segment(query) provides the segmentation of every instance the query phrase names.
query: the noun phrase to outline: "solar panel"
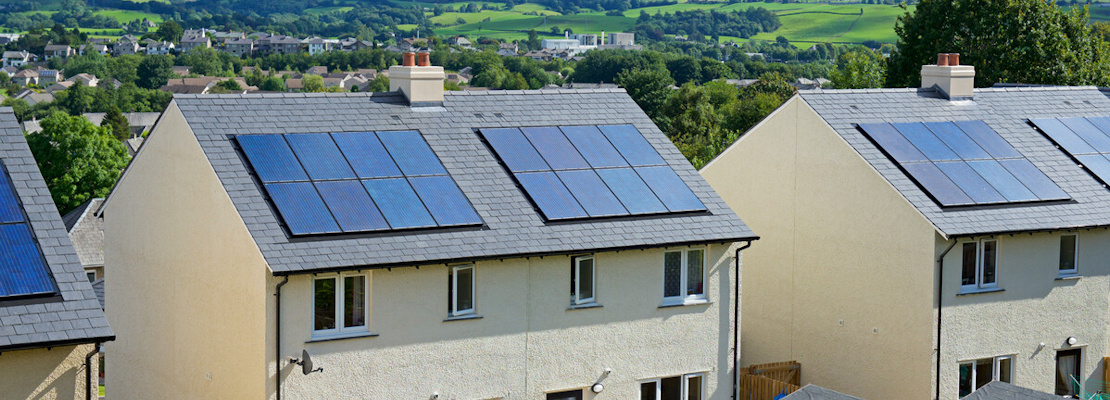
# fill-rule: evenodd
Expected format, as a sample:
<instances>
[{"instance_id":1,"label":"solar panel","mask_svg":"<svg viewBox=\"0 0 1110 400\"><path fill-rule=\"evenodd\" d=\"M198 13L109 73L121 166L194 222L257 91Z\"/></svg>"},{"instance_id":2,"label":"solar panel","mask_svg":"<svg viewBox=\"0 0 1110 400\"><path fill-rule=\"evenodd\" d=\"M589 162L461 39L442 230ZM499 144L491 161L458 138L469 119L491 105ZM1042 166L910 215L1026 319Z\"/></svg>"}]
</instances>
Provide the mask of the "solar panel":
<instances>
[{"instance_id":1,"label":"solar panel","mask_svg":"<svg viewBox=\"0 0 1110 400\"><path fill-rule=\"evenodd\" d=\"M0 173L0 223L23 222L23 215L13 189L13 187L6 173Z\"/></svg>"},{"instance_id":2,"label":"solar panel","mask_svg":"<svg viewBox=\"0 0 1110 400\"><path fill-rule=\"evenodd\" d=\"M0 298L42 295L56 293L56 288L39 246L34 237L15 193L13 183L5 170L0 165Z\"/></svg>"},{"instance_id":3,"label":"solar panel","mask_svg":"<svg viewBox=\"0 0 1110 400\"><path fill-rule=\"evenodd\" d=\"M706 207L633 125L603 125L599 126L581 126L498 128L481 129L480 132L532 201L547 220L557 220L669 213L676 212L705 211Z\"/></svg>"},{"instance_id":4,"label":"solar panel","mask_svg":"<svg viewBox=\"0 0 1110 400\"><path fill-rule=\"evenodd\" d=\"M365 232L482 224L481 218L450 176L419 132L413 131L366 132L269 135L240 135L237 139L291 235L306 235Z\"/></svg>"},{"instance_id":5,"label":"solar panel","mask_svg":"<svg viewBox=\"0 0 1110 400\"><path fill-rule=\"evenodd\" d=\"M1110 129L1110 118L1104 117L1076 117L1072 118L1054 118L1034 119L1030 120L1039 130L1071 156L1086 169L1104 184L1110 185Z\"/></svg>"},{"instance_id":6,"label":"solar panel","mask_svg":"<svg viewBox=\"0 0 1110 400\"><path fill-rule=\"evenodd\" d=\"M866 134L924 190L941 206L959 206L1059 200L1067 200L1069 196L988 125L981 121L958 121L951 122L859 124L859 128Z\"/></svg>"}]
</instances>

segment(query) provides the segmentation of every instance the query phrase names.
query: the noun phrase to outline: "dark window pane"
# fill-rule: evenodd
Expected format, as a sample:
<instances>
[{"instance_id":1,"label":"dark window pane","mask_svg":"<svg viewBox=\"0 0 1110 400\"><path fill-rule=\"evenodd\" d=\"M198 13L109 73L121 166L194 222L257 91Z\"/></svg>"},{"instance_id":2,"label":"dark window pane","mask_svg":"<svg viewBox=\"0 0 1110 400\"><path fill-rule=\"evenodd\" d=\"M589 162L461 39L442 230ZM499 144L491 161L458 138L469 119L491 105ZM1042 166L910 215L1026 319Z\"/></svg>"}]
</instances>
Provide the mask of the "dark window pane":
<instances>
[{"instance_id":1,"label":"dark window pane","mask_svg":"<svg viewBox=\"0 0 1110 400\"><path fill-rule=\"evenodd\" d=\"M703 388L702 377L700 376L692 376L687 379L687 395L685 400L702 400L703 398L702 392Z\"/></svg>"},{"instance_id":2,"label":"dark window pane","mask_svg":"<svg viewBox=\"0 0 1110 400\"><path fill-rule=\"evenodd\" d=\"M400 170L390 155L373 132L353 132L351 133L337 133L331 134L339 148L349 161L358 177L363 178L402 177Z\"/></svg>"},{"instance_id":3,"label":"dark window pane","mask_svg":"<svg viewBox=\"0 0 1110 400\"><path fill-rule=\"evenodd\" d=\"M975 362L976 374L975 372L976 377L975 388L978 389L990 382L993 378L993 359L982 359Z\"/></svg>"},{"instance_id":4,"label":"dark window pane","mask_svg":"<svg viewBox=\"0 0 1110 400\"><path fill-rule=\"evenodd\" d=\"M239 135L236 139L261 182L296 181L303 181L308 179L307 175L282 135Z\"/></svg>"},{"instance_id":5,"label":"dark window pane","mask_svg":"<svg viewBox=\"0 0 1110 400\"><path fill-rule=\"evenodd\" d=\"M321 330L336 329L336 319L335 289L336 279L316 279L315 284L314 321L314 330Z\"/></svg>"},{"instance_id":6,"label":"dark window pane","mask_svg":"<svg viewBox=\"0 0 1110 400\"><path fill-rule=\"evenodd\" d=\"M544 159L553 170L587 168L588 164L578 151L557 127L526 127L520 129Z\"/></svg>"},{"instance_id":7,"label":"dark window pane","mask_svg":"<svg viewBox=\"0 0 1110 400\"><path fill-rule=\"evenodd\" d=\"M291 233L294 235L332 233L340 232L339 226L311 182L297 182L293 183L274 183L264 185L266 189Z\"/></svg>"},{"instance_id":8,"label":"dark window pane","mask_svg":"<svg viewBox=\"0 0 1110 400\"><path fill-rule=\"evenodd\" d=\"M320 133L316 134L291 134L285 135L290 146L312 180L335 179L350 179L355 178L355 174L329 134Z\"/></svg>"},{"instance_id":9,"label":"dark window pane","mask_svg":"<svg viewBox=\"0 0 1110 400\"><path fill-rule=\"evenodd\" d=\"M682 252L666 252L664 259L664 297L674 297L681 296L682 291L681 286L682 260Z\"/></svg>"},{"instance_id":10,"label":"dark window pane","mask_svg":"<svg viewBox=\"0 0 1110 400\"><path fill-rule=\"evenodd\" d=\"M973 390L972 385L973 385L972 378L973 371L972 364L968 363L959 364L959 396L962 397L971 394Z\"/></svg>"},{"instance_id":11,"label":"dark window pane","mask_svg":"<svg viewBox=\"0 0 1110 400\"><path fill-rule=\"evenodd\" d=\"M1056 362L1056 388L1055 393L1062 396L1075 395L1078 384L1077 380L1081 371L1080 361L1081 353L1079 349L1069 350L1057 351Z\"/></svg>"},{"instance_id":12,"label":"dark window pane","mask_svg":"<svg viewBox=\"0 0 1110 400\"><path fill-rule=\"evenodd\" d=\"M556 393L550 393L546 395L546 400L582 400L583 390L573 390L572 391L568 391Z\"/></svg>"},{"instance_id":13,"label":"dark window pane","mask_svg":"<svg viewBox=\"0 0 1110 400\"><path fill-rule=\"evenodd\" d=\"M983 258L982 262L983 274L983 280L982 284L986 285L996 283L997 244L997 241L983 241Z\"/></svg>"},{"instance_id":14,"label":"dark window pane","mask_svg":"<svg viewBox=\"0 0 1110 400\"><path fill-rule=\"evenodd\" d=\"M976 266L977 260L977 243L972 242L963 244L962 275L961 285L972 285L976 284L977 278Z\"/></svg>"},{"instance_id":15,"label":"dark window pane","mask_svg":"<svg viewBox=\"0 0 1110 400\"><path fill-rule=\"evenodd\" d=\"M578 288L579 286L578 297L581 299L592 299L594 295L594 263L593 259L584 259L579 261Z\"/></svg>"},{"instance_id":16,"label":"dark window pane","mask_svg":"<svg viewBox=\"0 0 1110 400\"><path fill-rule=\"evenodd\" d=\"M365 277L361 276L344 278L344 327L350 327L365 326L365 318L366 310L365 306L366 296Z\"/></svg>"},{"instance_id":17,"label":"dark window pane","mask_svg":"<svg viewBox=\"0 0 1110 400\"><path fill-rule=\"evenodd\" d=\"M901 163L926 161L930 160L923 154L908 140L897 131L891 124L885 123L876 123L874 124L860 124L859 128L863 130L871 139L877 143L880 148L891 156L896 161Z\"/></svg>"},{"instance_id":18,"label":"dark window pane","mask_svg":"<svg viewBox=\"0 0 1110 400\"><path fill-rule=\"evenodd\" d=\"M686 296L700 295L704 294L703 282L704 252L701 250L692 250L687 253L687 283Z\"/></svg>"},{"instance_id":19,"label":"dark window pane","mask_svg":"<svg viewBox=\"0 0 1110 400\"><path fill-rule=\"evenodd\" d=\"M1059 270L1076 270L1077 236L1073 235L1066 235L1061 236L1060 245L1060 249Z\"/></svg>"},{"instance_id":20,"label":"dark window pane","mask_svg":"<svg viewBox=\"0 0 1110 400\"><path fill-rule=\"evenodd\" d=\"M382 143L398 165L403 173L408 176L446 174L445 170L438 158L418 131L385 131L376 133Z\"/></svg>"},{"instance_id":21,"label":"dark window pane","mask_svg":"<svg viewBox=\"0 0 1110 400\"><path fill-rule=\"evenodd\" d=\"M656 396L658 388L656 382L644 382L640 384L640 400L658 400Z\"/></svg>"},{"instance_id":22,"label":"dark window pane","mask_svg":"<svg viewBox=\"0 0 1110 400\"><path fill-rule=\"evenodd\" d=\"M457 310L461 312L473 309L473 268L463 268L456 270L457 288L458 290L456 300L458 305Z\"/></svg>"},{"instance_id":23,"label":"dark window pane","mask_svg":"<svg viewBox=\"0 0 1110 400\"><path fill-rule=\"evenodd\" d=\"M1002 382L1012 383L1013 358L1000 358L999 361L999 375L998 380Z\"/></svg>"},{"instance_id":24,"label":"dark window pane","mask_svg":"<svg viewBox=\"0 0 1110 400\"><path fill-rule=\"evenodd\" d=\"M682 377L677 377L665 378L661 380L661 391L662 393L661 400L682 400Z\"/></svg>"},{"instance_id":25,"label":"dark window pane","mask_svg":"<svg viewBox=\"0 0 1110 400\"><path fill-rule=\"evenodd\" d=\"M934 134L921 123L896 123L892 125L922 153L931 161L941 161L956 160L961 159L951 149Z\"/></svg>"}]
</instances>

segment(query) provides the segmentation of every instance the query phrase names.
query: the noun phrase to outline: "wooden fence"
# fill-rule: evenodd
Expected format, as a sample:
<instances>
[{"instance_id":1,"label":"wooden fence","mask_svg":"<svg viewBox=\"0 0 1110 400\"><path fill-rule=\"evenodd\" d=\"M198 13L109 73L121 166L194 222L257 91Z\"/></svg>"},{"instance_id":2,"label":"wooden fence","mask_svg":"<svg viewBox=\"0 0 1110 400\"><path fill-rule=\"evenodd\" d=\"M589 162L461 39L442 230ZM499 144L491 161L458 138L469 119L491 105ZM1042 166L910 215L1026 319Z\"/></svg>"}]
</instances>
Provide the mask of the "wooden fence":
<instances>
[{"instance_id":1,"label":"wooden fence","mask_svg":"<svg viewBox=\"0 0 1110 400\"><path fill-rule=\"evenodd\" d=\"M777 396L784 393L788 394L800 389L800 382L801 364L795 361L754 365L742 368L740 372L740 390L739 399L746 400L772 400Z\"/></svg>"}]
</instances>

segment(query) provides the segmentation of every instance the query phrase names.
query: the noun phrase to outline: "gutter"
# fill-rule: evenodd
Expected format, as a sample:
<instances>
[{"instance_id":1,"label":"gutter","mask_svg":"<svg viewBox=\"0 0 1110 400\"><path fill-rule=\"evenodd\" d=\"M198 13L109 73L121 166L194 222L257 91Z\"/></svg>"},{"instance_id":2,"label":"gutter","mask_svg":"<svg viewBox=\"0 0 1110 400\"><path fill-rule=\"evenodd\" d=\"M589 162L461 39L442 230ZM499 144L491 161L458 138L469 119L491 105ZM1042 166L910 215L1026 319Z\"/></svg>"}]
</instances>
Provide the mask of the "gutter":
<instances>
[{"instance_id":1,"label":"gutter","mask_svg":"<svg viewBox=\"0 0 1110 400\"><path fill-rule=\"evenodd\" d=\"M281 400L281 340L281 289L289 280L289 276L284 276L284 279L276 285L275 292L276 301L275 318L275 386L276 400Z\"/></svg>"},{"instance_id":2,"label":"gutter","mask_svg":"<svg viewBox=\"0 0 1110 400\"><path fill-rule=\"evenodd\" d=\"M733 399L738 399L739 391L739 375L740 371L739 360L740 332L739 331L740 305L741 266L740 255L741 251L750 247L752 242L759 238L747 241L744 245L736 249L735 254L736 269L735 278L734 308L733 323L733 338L734 342L733 351L733 362L734 366L733 381Z\"/></svg>"},{"instance_id":3,"label":"gutter","mask_svg":"<svg viewBox=\"0 0 1110 400\"><path fill-rule=\"evenodd\" d=\"M943 260L946 255L957 244L958 239L953 238L949 245L940 255L937 259L938 271L939 276L937 286L937 343L935 397L936 400L940 399L940 389L941 353L941 339L942 305L943 297L942 292L944 280L943 279L944 264Z\"/></svg>"},{"instance_id":4,"label":"gutter","mask_svg":"<svg viewBox=\"0 0 1110 400\"><path fill-rule=\"evenodd\" d=\"M99 349L102 344L99 342L95 342L92 350L85 356L86 393L85 400L93 400L92 395L93 391L91 367L92 357L99 353ZM97 392L99 392L99 385L97 385Z\"/></svg>"},{"instance_id":5,"label":"gutter","mask_svg":"<svg viewBox=\"0 0 1110 400\"><path fill-rule=\"evenodd\" d=\"M21 350L26 350L46 348L97 343L97 344L109 341L113 341L117 338L113 334L112 336L78 339L39 342L20 344L5 346L0 346L0 352L5 352Z\"/></svg>"}]
</instances>

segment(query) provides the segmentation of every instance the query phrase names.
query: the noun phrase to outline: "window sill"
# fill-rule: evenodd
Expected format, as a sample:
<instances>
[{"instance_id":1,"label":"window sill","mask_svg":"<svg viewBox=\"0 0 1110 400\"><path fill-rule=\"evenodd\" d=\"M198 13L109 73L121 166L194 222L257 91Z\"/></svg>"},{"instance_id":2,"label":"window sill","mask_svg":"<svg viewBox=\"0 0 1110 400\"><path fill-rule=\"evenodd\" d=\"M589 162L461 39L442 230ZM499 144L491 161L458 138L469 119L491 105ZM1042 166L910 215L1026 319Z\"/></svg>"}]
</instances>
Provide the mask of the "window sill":
<instances>
[{"instance_id":1,"label":"window sill","mask_svg":"<svg viewBox=\"0 0 1110 400\"><path fill-rule=\"evenodd\" d=\"M678 307L691 306L712 304L712 302L707 299L683 299L685 300L676 301L674 300L666 301L657 308L665 308Z\"/></svg>"},{"instance_id":2,"label":"window sill","mask_svg":"<svg viewBox=\"0 0 1110 400\"><path fill-rule=\"evenodd\" d=\"M367 331L362 332L346 333L321 336L315 336L306 341L305 344L332 341L358 338L371 337L377 337L379 334Z\"/></svg>"},{"instance_id":3,"label":"window sill","mask_svg":"<svg viewBox=\"0 0 1110 400\"><path fill-rule=\"evenodd\" d=\"M955 295L957 296L961 296L981 294L1000 292L1006 291L1005 289L994 287L996 288L988 288L966 289L960 289L962 290Z\"/></svg>"},{"instance_id":4,"label":"window sill","mask_svg":"<svg viewBox=\"0 0 1110 400\"><path fill-rule=\"evenodd\" d=\"M443 320L443 322L447 322L467 320L472 320L485 318L483 316L475 314L464 314L466 315L451 316Z\"/></svg>"},{"instance_id":5,"label":"window sill","mask_svg":"<svg viewBox=\"0 0 1110 400\"><path fill-rule=\"evenodd\" d=\"M574 304L570 305L567 310L579 310L584 309L599 308L604 307L600 304L595 302L589 302L591 303Z\"/></svg>"},{"instance_id":6,"label":"window sill","mask_svg":"<svg viewBox=\"0 0 1110 400\"><path fill-rule=\"evenodd\" d=\"M1082 276L1077 274L1063 274L1054 279L1058 281L1078 280L1082 278Z\"/></svg>"}]
</instances>

